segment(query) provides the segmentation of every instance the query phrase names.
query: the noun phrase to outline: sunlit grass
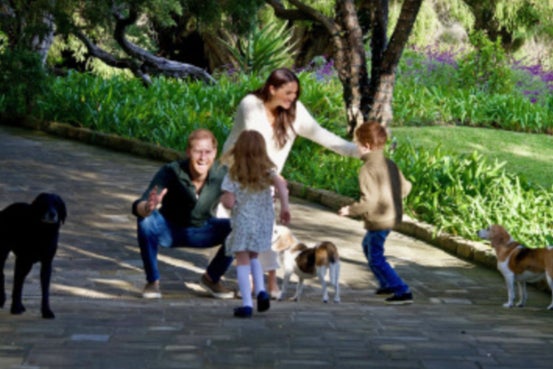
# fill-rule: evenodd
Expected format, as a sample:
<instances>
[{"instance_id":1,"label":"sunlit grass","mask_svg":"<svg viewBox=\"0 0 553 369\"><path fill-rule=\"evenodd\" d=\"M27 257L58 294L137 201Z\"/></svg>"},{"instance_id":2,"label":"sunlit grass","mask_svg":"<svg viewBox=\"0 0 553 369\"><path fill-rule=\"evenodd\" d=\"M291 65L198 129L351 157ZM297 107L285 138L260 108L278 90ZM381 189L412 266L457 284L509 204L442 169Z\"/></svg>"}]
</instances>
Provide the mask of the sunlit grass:
<instances>
[{"instance_id":1,"label":"sunlit grass","mask_svg":"<svg viewBox=\"0 0 553 369\"><path fill-rule=\"evenodd\" d=\"M460 154L467 154L477 151L490 161L505 162L506 171L513 173L530 182L548 188L553 187L553 136L540 134L528 134L494 129L476 128L457 126L434 126L430 127L398 127L392 129L393 135L397 138L399 143L408 139L418 146L422 146L430 150L440 144L444 150Z\"/></svg>"}]
</instances>

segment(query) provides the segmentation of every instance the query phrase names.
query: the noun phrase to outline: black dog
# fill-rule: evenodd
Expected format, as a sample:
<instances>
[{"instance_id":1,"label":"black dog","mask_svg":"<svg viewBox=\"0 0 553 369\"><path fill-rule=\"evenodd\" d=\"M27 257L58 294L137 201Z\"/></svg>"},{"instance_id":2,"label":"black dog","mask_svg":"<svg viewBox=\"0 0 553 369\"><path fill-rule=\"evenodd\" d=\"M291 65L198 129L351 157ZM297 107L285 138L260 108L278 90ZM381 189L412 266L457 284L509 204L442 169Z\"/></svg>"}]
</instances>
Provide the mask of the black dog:
<instances>
[{"instance_id":1,"label":"black dog","mask_svg":"<svg viewBox=\"0 0 553 369\"><path fill-rule=\"evenodd\" d=\"M4 306L6 299L4 280L4 265L11 250L15 255L15 261L11 314L21 314L26 310L22 302L22 292L24 280L31 270L34 263L41 262L41 268L40 274L42 295L41 307L42 317L51 319L55 317L49 305L49 288L52 269L52 262L57 250L59 228L65 221L67 214L65 203L58 194L42 193L30 204L24 203L13 203L0 212L0 308Z\"/></svg>"}]
</instances>

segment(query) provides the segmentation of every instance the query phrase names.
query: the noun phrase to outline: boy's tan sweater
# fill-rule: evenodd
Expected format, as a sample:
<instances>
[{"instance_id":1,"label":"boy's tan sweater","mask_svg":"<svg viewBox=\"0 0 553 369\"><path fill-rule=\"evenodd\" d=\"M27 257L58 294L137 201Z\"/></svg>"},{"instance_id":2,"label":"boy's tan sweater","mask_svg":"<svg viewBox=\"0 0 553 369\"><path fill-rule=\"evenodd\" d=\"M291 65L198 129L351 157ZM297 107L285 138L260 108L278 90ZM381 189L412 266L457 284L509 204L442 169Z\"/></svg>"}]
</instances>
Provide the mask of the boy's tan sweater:
<instances>
[{"instance_id":1,"label":"boy's tan sweater","mask_svg":"<svg viewBox=\"0 0 553 369\"><path fill-rule=\"evenodd\" d=\"M359 183L361 195L360 199L349 207L349 215L354 217L359 216L363 218L366 230L378 230L391 229L401 221L403 214L403 208L402 199L408 195L412 186L410 182L406 180L402 173L394 162L384 156L383 150L376 150L362 156L364 163L359 172Z\"/></svg>"}]
</instances>

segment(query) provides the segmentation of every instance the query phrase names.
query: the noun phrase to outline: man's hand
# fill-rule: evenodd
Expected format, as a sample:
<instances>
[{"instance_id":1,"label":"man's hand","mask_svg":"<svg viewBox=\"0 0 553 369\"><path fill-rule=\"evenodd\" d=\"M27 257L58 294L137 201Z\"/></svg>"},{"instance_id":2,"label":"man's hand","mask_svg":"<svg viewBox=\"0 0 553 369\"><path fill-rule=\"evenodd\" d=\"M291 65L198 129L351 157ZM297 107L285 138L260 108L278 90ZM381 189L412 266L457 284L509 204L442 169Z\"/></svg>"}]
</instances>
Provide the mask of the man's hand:
<instances>
[{"instance_id":1,"label":"man's hand","mask_svg":"<svg viewBox=\"0 0 553 369\"><path fill-rule=\"evenodd\" d=\"M163 190L159 193L158 194L158 189L156 185L150 192L144 206L144 211L147 213L144 215L148 215L162 203L163 198L167 192L167 188L161 189Z\"/></svg>"}]
</instances>

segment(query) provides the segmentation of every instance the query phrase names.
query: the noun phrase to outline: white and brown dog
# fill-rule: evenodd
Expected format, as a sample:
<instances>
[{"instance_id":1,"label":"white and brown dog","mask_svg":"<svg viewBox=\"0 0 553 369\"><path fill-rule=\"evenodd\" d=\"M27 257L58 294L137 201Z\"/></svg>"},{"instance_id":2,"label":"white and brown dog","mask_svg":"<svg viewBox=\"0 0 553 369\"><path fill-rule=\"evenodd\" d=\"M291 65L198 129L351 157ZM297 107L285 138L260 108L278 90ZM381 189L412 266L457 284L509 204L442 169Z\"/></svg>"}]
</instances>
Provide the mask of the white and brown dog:
<instances>
[{"instance_id":1,"label":"white and brown dog","mask_svg":"<svg viewBox=\"0 0 553 369\"><path fill-rule=\"evenodd\" d=\"M337 248L332 242L326 241L319 243L312 247L309 247L297 240L289 228L280 225L275 228L276 238L273 242L273 250L278 253L281 265L284 271L283 282L279 299L280 301L284 297L292 274L296 274L299 280L293 300L299 301L303 290L303 284L305 279L313 278L317 276L322 287L323 302L327 303L329 298L328 291L328 284L334 286L334 302L340 302L340 288L339 284L340 262L339 256ZM326 277L328 271L330 281L327 283Z\"/></svg>"},{"instance_id":2,"label":"white and brown dog","mask_svg":"<svg viewBox=\"0 0 553 369\"><path fill-rule=\"evenodd\" d=\"M496 254L497 260L497 267L505 279L508 293L508 301L502 306L510 308L514 306L515 292L515 281L518 286L519 294L519 301L516 306L521 307L525 305L527 298L526 282L535 282L541 280L545 276L550 289L553 291L553 247L533 249L524 246L514 240L504 227L497 225L492 225L485 229L478 231L478 236L483 239L489 240ZM553 296L552 303L548 306L547 310L553 310Z\"/></svg>"}]
</instances>

